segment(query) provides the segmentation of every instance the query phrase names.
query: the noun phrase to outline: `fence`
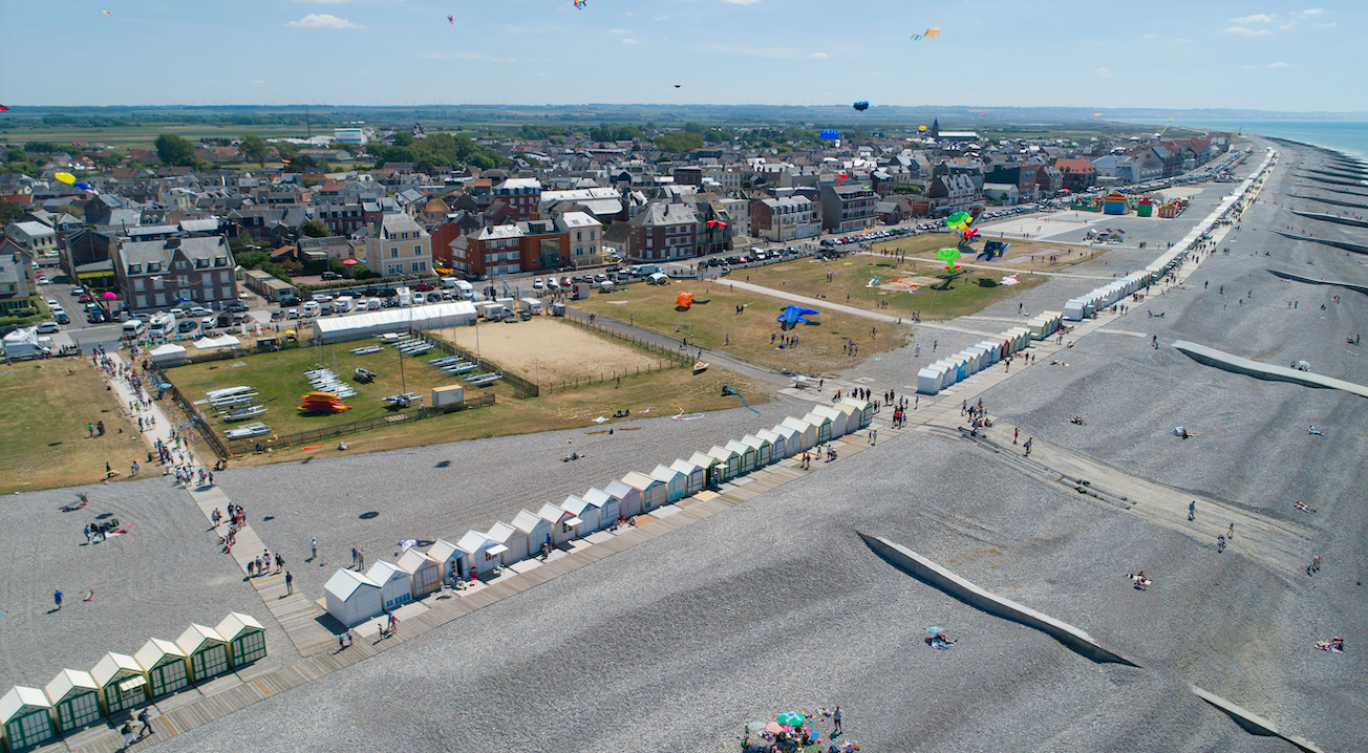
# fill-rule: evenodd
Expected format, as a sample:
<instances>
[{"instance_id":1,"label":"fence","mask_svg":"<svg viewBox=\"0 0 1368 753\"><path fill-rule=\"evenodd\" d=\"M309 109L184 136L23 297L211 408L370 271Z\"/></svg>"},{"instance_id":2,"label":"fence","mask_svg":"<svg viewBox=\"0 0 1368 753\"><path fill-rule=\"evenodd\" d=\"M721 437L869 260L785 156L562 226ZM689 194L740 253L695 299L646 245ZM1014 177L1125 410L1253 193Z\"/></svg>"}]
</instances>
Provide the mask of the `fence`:
<instances>
[{"instance_id":1,"label":"fence","mask_svg":"<svg viewBox=\"0 0 1368 753\"><path fill-rule=\"evenodd\" d=\"M413 331L411 336L421 339L450 355L454 355L473 360L480 364L480 368L487 373L496 371L501 374L501 379L513 386L517 398L535 397L540 395L539 387L534 381L528 380L496 363L487 358L481 358L470 352L428 331Z\"/></svg>"},{"instance_id":2,"label":"fence","mask_svg":"<svg viewBox=\"0 0 1368 753\"><path fill-rule=\"evenodd\" d=\"M364 419L347 424L322 428L281 436L275 439L274 447L289 447L320 441L334 437L352 434L408 421L416 421L470 408L492 405L496 400L493 392L485 392L465 401L462 405L445 408L422 407L407 411L397 411L391 414ZM253 445L254 439L245 440L248 446Z\"/></svg>"},{"instance_id":3,"label":"fence","mask_svg":"<svg viewBox=\"0 0 1368 753\"><path fill-rule=\"evenodd\" d=\"M694 360L690 357L683 350L665 346L645 339L636 337L609 326L597 323L597 316L592 321L589 314L567 308L565 320L570 323L590 330L631 344L635 346L664 356L682 366L692 366Z\"/></svg>"},{"instance_id":4,"label":"fence","mask_svg":"<svg viewBox=\"0 0 1368 753\"><path fill-rule=\"evenodd\" d=\"M208 424L201 411L190 401L185 398L179 390L166 376L162 369L156 364L148 360L146 369L156 381L159 390L169 393L174 403L188 416L200 435L216 454L220 458L228 457L230 453L224 442ZM160 385L171 385L165 390L161 390Z\"/></svg>"}]
</instances>

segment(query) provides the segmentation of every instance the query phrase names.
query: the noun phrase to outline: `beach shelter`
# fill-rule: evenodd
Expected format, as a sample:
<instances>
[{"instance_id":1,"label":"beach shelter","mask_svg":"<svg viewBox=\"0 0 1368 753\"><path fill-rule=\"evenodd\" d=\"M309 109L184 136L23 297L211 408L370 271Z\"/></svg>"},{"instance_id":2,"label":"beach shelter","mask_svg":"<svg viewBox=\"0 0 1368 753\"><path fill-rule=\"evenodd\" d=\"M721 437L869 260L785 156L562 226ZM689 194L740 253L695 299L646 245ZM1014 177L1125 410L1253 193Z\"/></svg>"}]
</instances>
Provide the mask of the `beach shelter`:
<instances>
[{"instance_id":1,"label":"beach shelter","mask_svg":"<svg viewBox=\"0 0 1368 753\"><path fill-rule=\"evenodd\" d=\"M944 376L944 371L942 367L929 366L919 369L917 377L917 392L921 394L935 395L939 392Z\"/></svg>"},{"instance_id":2,"label":"beach shelter","mask_svg":"<svg viewBox=\"0 0 1368 753\"><path fill-rule=\"evenodd\" d=\"M188 686L190 682L185 653L174 642L153 638L134 654L134 658L143 669L148 678L148 694L150 698L156 698L176 691Z\"/></svg>"},{"instance_id":3,"label":"beach shelter","mask_svg":"<svg viewBox=\"0 0 1368 753\"><path fill-rule=\"evenodd\" d=\"M146 689L147 683L146 675L140 666L132 656L110 652L104 656L91 671L92 677L101 690L101 701L106 714L111 714L141 705L147 701Z\"/></svg>"},{"instance_id":4,"label":"beach shelter","mask_svg":"<svg viewBox=\"0 0 1368 753\"><path fill-rule=\"evenodd\" d=\"M176 644L189 658L191 682L201 682L226 672L229 668L228 648L227 643L213 628L193 623L177 640Z\"/></svg>"},{"instance_id":5,"label":"beach shelter","mask_svg":"<svg viewBox=\"0 0 1368 753\"><path fill-rule=\"evenodd\" d=\"M784 456L792 456L800 452L800 447L802 440L800 432L793 428L785 425L781 423L774 426L770 431L783 438L784 450ZM777 441L774 447L778 447Z\"/></svg>"},{"instance_id":6,"label":"beach shelter","mask_svg":"<svg viewBox=\"0 0 1368 753\"><path fill-rule=\"evenodd\" d=\"M540 516L524 508L512 519L511 523L527 541L529 556L538 553L545 542L552 541L551 530L551 524Z\"/></svg>"},{"instance_id":7,"label":"beach shelter","mask_svg":"<svg viewBox=\"0 0 1368 753\"><path fill-rule=\"evenodd\" d=\"M93 724L103 716L99 700L99 686L88 672L64 669L45 688L46 697L54 710L57 727L60 732L65 733L85 728Z\"/></svg>"},{"instance_id":8,"label":"beach shelter","mask_svg":"<svg viewBox=\"0 0 1368 753\"><path fill-rule=\"evenodd\" d=\"M814 410L805 415L802 420L812 425L816 431L816 444L825 444L833 438L832 425L831 417L818 413L814 407Z\"/></svg>"},{"instance_id":9,"label":"beach shelter","mask_svg":"<svg viewBox=\"0 0 1368 753\"><path fill-rule=\"evenodd\" d=\"M756 469L762 468L770 464L777 459L773 454L773 446L771 442L753 434L746 434L740 441L744 444L754 449L756 454Z\"/></svg>"},{"instance_id":10,"label":"beach shelter","mask_svg":"<svg viewBox=\"0 0 1368 753\"><path fill-rule=\"evenodd\" d=\"M736 450L715 445L708 450L707 454L715 458L725 464L726 468L726 479L735 478L740 472L741 460L741 456Z\"/></svg>"},{"instance_id":11,"label":"beach shelter","mask_svg":"<svg viewBox=\"0 0 1368 753\"><path fill-rule=\"evenodd\" d=\"M665 482L643 473L633 471L626 474L620 479L622 483L636 490L640 496L642 512L649 513L670 501L669 492Z\"/></svg>"},{"instance_id":12,"label":"beach shelter","mask_svg":"<svg viewBox=\"0 0 1368 753\"><path fill-rule=\"evenodd\" d=\"M592 507L597 508L600 521L602 521L605 528L610 527L613 521L617 521L622 516L620 499L602 490L595 488L591 488L581 497Z\"/></svg>"},{"instance_id":13,"label":"beach shelter","mask_svg":"<svg viewBox=\"0 0 1368 753\"><path fill-rule=\"evenodd\" d=\"M787 448L788 443L786 436L770 429L761 429L756 432L756 436L769 442L771 446L771 462L777 462L782 459L787 457L791 454Z\"/></svg>"},{"instance_id":14,"label":"beach shelter","mask_svg":"<svg viewBox=\"0 0 1368 753\"><path fill-rule=\"evenodd\" d=\"M407 573L400 569L393 563L381 560L375 562L366 574L370 580L381 587L382 611L387 611L412 600L413 596L411 588L411 583Z\"/></svg>"},{"instance_id":15,"label":"beach shelter","mask_svg":"<svg viewBox=\"0 0 1368 753\"><path fill-rule=\"evenodd\" d=\"M351 626L369 619L383 612L382 588L362 573L347 569L339 569L324 586L326 611L343 625Z\"/></svg>"},{"instance_id":16,"label":"beach shelter","mask_svg":"<svg viewBox=\"0 0 1368 753\"><path fill-rule=\"evenodd\" d=\"M30 749L48 741L55 736L51 713L51 706L42 690L23 686L16 686L0 699L0 725L3 725L4 738L11 753Z\"/></svg>"},{"instance_id":17,"label":"beach shelter","mask_svg":"<svg viewBox=\"0 0 1368 753\"><path fill-rule=\"evenodd\" d=\"M544 503L537 515L549 523L554 546L560 546L577 537L578 519L571 513L562 508L550 503Z\"/></svg>"},{"instance_id":18,"label":"beach shelter","mask_svg":"<svg viewBox=\"0 0 1368 753\"><path fill-rule=\"evenodd\" d=\"M703 490L706 480L706 469L686 460L678 459L671 464L671 469L684 474L686 478L686 496L691 496Z\"/></svg>"},{"instance_id":19,"label":"beach shelter","mask_svg":"<svg viewBox=\"0 0 1368 753\"><path fill-rule=\"evenodd\" d=\"M460 549L457 545L443 539L439 539L429 548L428 555L439 563L443 579L454 580L462 580L468 577L469 569L469 552Z\"/></svg>"},{"instance_id":20,"label":"beach shelter","mask_svg":"<svg viewBox=\"0 0 1368 753\"><path fill-rule=\"evenodd\" d=\"M984 348L987 359L986 364L991 366L1000 360L1002 344L1001 341L984 340L979 343L977 347Z\"/></svg>"},{"instance_id":21,"label":"beach shelter","mask_svg":"<svg viewBox=\"0 0 1368 753\"><path fill-rule=\"evenodd\" d=\"M235 669L242 668L266 657L267 651L265 628L251 616L242 613L232 612L215 626L215 630L228 644L230 665Z\"/></svg>"},{"instance_id":22,"label":"beach shelter","mask_svg":"<svg viewBox=\"0 0 1368 753\"><path fill-rule=\"evenodd\" d=\"M512 525L499 520L486 533L487 537L497 542L504 548L497 552L503 565L509 565L527 558L529 545L528 538ZM494 549L498 549L497 545Z\"/></svg>"},{"instance_id":23,"label":"beach shelter","mask_svg":"<svg viewBox=\"0 0 1368 753\"><path fill-rule=\"evenodd\" d=\"M656 466L650 474L651 477L664 483L666 487L668 501L673 502L684 497L687 493L688 479L687 475L671 467L661 464Z\"/></svg>"},{"instance_id":24,"label":"beach shelter","mask_svg":"<svg viewBox=\"0 0 1368 753\"><path fill-rule=\"evenodd\" d=\"M469 561L471 569L480 576L485 576L491 573L500 563L499 552L490 552L500 544L490 539L482 532L470 530L456 543L459 548L470 553Z\"/></svg>"},{"instance_id":25,"label":"beach shelter","mask_svg":"<svg viewBox=\"0 0 1368 753\"><path fill-rule=\"evenodd\" d=\"M757 468L757 455L755 449L739 441L729 440L725 446L726 449L736 452L739 457L738 473L742 475L747 474L753 471Z\"/></svg>"},{"instance_id":26,"label":"beach shelter","mask_svg":"<svg viewBox=\"0 0 1368 753\"><path fill-rule=\"evenodd\" d=\"M849 430L846 424L847 415L830 406L822 405L817 405L813 407L811 412L829 419L831 426L831 432L830 437L833 439L847 434Z\"/></svg>"},{"instance_id":27,"label":"beach shelter","mask_svg":"<svg viewBox=\"0 0 1368 753\"><path fill-rule=\"evenodd\" d=\"M861 414L857 407L843 401L839 401L831 406L831 408L843 414L843 421L847 433L853 433L859 430L860 426Z\"/></svg>"},{"instance_id":28,"label":"beach shelter","mask_svg":"<svg viewBox=\"0 0 1368 753\"><path fill-rule=\"evenodd\" d=\"M618 498L619 502L619 510L621 515L629 518L644 511L640 490L624 483L620 480L613 480L606 486L605 491L609 494Z\"/></svg>"},{"instance_id":29,"label":"beach shelter","mask_svg":"<svg viewBox=\"0 0 1368 753\"><path fill-rule=\"evenodd\" d=\"M792 445L794 437L790 437L790 443L788 448L791 454L808 451L818 443L818 428L807 421L790 416L786 418L775 428L776 432L788 429L796 432L797 446Z\"/></svg>"},{"instance_id":30,"label":"beach shelter","mask_svg":"<svg viewBox=\"0 0 1368 753\"><path fill-rule=\"evenodd\" d=\"M396 564L399 569L408 575L410 583L410 591L414 599L420 599L430 594L440 591L442 583L442 566L440 562L414 547L405 551Z\"/></svg>"},{"instance_id":31,"label":"beach shelter","mask_svg":"<svg viewBox=\"0 0 1368 753\"><path fill-rule=\"evenodd\" d=\"M841 405L848 405L855 409L858 415L853 424L848 416L848 426L853 430L867 428L872 422L872 418L874 414L874 409L871 402L861 398L845 397L838 403L837 408Z\"/></svg>"},{"instance_id":32,"label":"beach shelter","mask_svg":"<svg viewBox=\"0 0 1368 753\"><path fill-rule=\"evenodd\" d=\"M702 452L694 452L687 461L705 470L705 485L709 488L717 488L722 483L728 480L727 463L723 460Z\"/></svg>"},{"instance_id":33,"label":"beach shelter","mask_svg":"<svg viewBox=\"0 0 1368 753\"><path fill-rule=\"evenodd\" d=\"M561 507L572 514L578 521L578 533L582 536L598 531L604 526L599 516L599 509L590 505L581 498L571 494L562 502Z\"/></svg>"}]
</instances>

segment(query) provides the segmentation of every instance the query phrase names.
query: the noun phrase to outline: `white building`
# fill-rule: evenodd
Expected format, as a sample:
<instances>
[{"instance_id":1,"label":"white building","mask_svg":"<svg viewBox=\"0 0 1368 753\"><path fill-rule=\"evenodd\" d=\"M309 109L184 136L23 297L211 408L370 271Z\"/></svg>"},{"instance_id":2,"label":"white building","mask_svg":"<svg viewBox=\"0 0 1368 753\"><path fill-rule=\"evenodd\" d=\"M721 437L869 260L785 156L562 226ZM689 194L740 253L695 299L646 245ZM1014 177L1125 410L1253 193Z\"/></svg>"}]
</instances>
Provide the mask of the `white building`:
<instances>
[{"instance_id":1,"label":"white building","mask_svg":"<svg viewBox=\"0 0 1368 753\"><path fill-rule=\"evenodd\" d=\"M556 218L555 225L557 231L568 235L571 261L577 267L588 265L597 265L603 263L602 226L595 218L583 212L567 212Z\"/></svg>"},{"instance_id":2,"label":"white building","mask_svg":"<svg viewBox=\"0 0 1368 753\"><path fill-rule=\"evenodd\" d=\"M382 588L362 573L346 569L339 569L329 580L325 586L325 602L328 613L342 624L351 626L376 616L383 612Z\"/></svg>"}]
</instances>

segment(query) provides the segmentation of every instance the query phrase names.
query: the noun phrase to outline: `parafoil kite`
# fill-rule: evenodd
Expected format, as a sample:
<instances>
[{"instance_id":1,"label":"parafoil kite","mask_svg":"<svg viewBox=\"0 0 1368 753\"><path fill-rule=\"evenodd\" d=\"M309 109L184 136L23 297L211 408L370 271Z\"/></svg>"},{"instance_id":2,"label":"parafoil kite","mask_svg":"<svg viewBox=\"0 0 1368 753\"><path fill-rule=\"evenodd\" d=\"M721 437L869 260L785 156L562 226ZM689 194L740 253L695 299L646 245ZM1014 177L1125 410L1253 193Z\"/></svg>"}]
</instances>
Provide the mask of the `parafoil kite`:
<instances>
[{"instance_id":1,"label":"parafoil kite","mask_svg":"<svg viewBox=\"0 0 1368 753\"><path fill-rule=\"evenodd\" d=\"M822 140L833 140L838 139L838 132L834 129L822 129L820 136Z\"/></svg>"},{"instance_id":2,"label":"parafoil kite","mask_svg":"<svg viewBox=\"0 0 1368 753\"><path fill-rule=\"evenodd\" d=\"M58 172L53 176L58 180L69 185L74 184L76 180L74 175L66 172Z\"/></svg>"},{"instance_id":3,"label":"parafoil kite","mask_svg":"<svg viewBox=\"0 0 1368 753\"><path fill-rule=\"evenodd\" d=\"M93 191L92 187L88 184L83 182L73 182L74 187L86 191Z\"/></svg>"},{"instance_id":4,"label":"parafoil kite","mask_svg":"<svg viewBox=\"0 0 1368 753\"><path fill-rule=\"evenodd\" d=\"M587 4L587 0L571 0L574 7L581 10L585 8Z\"/></svg>"},{"instance_id":5,"label":"parafoil kite","mask_svg":"<svg viewBox=\"0 0 1368 753\"><path fill-rule=\"evenodd\" d=\"M730 395L739 397L745 407L760 416L760 412L749 406L742 395L738 392L726 385L723 385L722 390L722 396L726 396Z\"/></svg>"},{"instance_id":6,"label":"parafoil kite","mask_svg":"<svg viewBox=\"0 0 1368 753\"><path fill-rule=\"evenodd\" d=\"M868 109L869 105L868 101L860 101L853 104L854 109L858 111L863 111Z\"/></svg>"},{"instance_id":7,"label":"parafoil kite","mask_svg":"<svg viewBox=\"0 0 1368 753\"><path fill-rule=\"evenodd\" d=\"M800 323L810 323L809 320L803 317L820 314L817 310L791 305L784 308L776 320L784 324L786 329L790 326Z\"/></svg>"},{"instance_id":8,"label":"parafoil kite","mask_svg":"<svg viewBox=\"0 0 1368 753\"><path fill-rule=\"evenodd\" d=\"M447 18L450 24L454 26L454 16L448 14Z\"/></svg>"},{"instance_id":9,"label":"parafoil kite","mask_svg":"<svg viewBox=\"0 0 1368 753\"><path fill-rule=\"evenodd\" d=\"M680 88L683 86L681 85L676 85L678 84L674 85L674 88Z\"/></svg>"},{"instance_id":10,"label":"parafoil kite","mask_svg":"<svg viewBox=\"0 0 1368 753\"><path fill-rule=\"evenodd\" d=\"M936 258L946 263L946 267L947 271L952 271L959 268L954 262L961 257L961 252L954 248L941 248L936 253Z\"/></svg>"},{"instance_id":11,"label":"parafoil kite","mask_svg":"<svg viewBox=\"0 0 1368 753\"><path fill-rule=\"evenodd\" d=\"M938 37L940 32L939 27L931 27L922 33L914 35L911 39L915 41L925 38L931 38Z\"/></svg>"},{"instance_id":12,"label":"parafoil kite","mask_svg":"<svg viewBox=\"0 0 1368 753\"><path fill-rule=\"evenodd\" d=\"M924 125L918 127L918 131L920 132L924 132L928 130L928 127Z\"/></svg>"},{"instance_id":13,"label":"parafoil kite","mask_svg":"<svg viewBox=\"0 0 1368 753\"><path fill-rule=\"evenodd\" d=\"M102 13L103 14L108 16L112 16L113 15L112 11L107 10L103 10Z\"/></svg>"}]
</instances>

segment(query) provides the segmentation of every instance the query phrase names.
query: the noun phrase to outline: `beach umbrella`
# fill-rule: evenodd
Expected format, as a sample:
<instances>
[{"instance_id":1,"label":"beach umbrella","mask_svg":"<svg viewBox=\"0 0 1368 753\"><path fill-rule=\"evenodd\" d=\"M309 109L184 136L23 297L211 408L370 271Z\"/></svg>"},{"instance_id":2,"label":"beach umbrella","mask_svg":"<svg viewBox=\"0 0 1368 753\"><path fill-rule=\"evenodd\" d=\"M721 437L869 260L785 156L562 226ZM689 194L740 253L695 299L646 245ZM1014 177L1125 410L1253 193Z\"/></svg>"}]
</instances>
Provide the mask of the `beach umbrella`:
<instances>
[{"instance_id":1,"label":"beach umbrella","mask_svg":"<svg viewBox=\"0 0 1368 753\"><path fill-rule=\"evenodd\" d=\"M804 714L794 711L786 711L778 715L777 720L779 724L791 727L800 727L806 722L806 718Z\"/></svg>"},{"instance_id":2,"label":"beach umbrella","mask_svg":"<svg viewBox=\"0 0 1368 753\"><path fill-rule=\"evenodd\" d=\"M765 731L772 734L777 734L783 732L784 728L776 722L769 722L764 728Z\"/></svg>"},{"instance_id":3,"label":"beach umbrella","mask_svg":"<svg viewBox=\"0 0 1368 753\"><path fill-rule=\"evenodd\" d=\"M117 300L118 296L112 292L105 292L102 296L103 299L110 300Z\"/></svg>"},{"instance_id":4,"label":"beach umbrella","mask_svg":"<svg viewBox=\"0 0 1368 753\"><path fill-rule=\"evenodd\" d=\"M928 634L934 634L938 633L943 632L943 628L938 626L930 626L926 629Z\"/></svg>"},{"instance_id":5,"label":"beach umbrella","mask_svg":"<svg viewBox=\"0 0 1368 753\"><path fill-rule=\"evenodd\" d=\"M355 258L351 258L343 260L342 264L349 266L354 265L359 263Z\"/></svg>"}]
</instances>

